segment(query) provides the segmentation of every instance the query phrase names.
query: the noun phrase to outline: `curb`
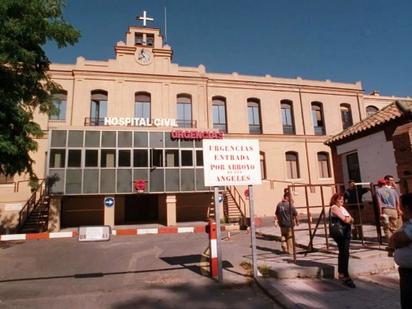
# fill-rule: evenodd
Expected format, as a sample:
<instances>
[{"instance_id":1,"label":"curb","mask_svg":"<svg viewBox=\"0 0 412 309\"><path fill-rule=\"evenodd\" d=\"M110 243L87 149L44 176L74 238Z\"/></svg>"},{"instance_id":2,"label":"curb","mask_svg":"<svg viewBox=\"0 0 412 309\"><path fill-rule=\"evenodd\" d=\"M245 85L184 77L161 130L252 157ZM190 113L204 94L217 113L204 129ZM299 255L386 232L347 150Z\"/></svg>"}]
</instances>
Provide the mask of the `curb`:
<instances>
[{"instance_id":1,"label":"curb","mask_svg":"<svg viewBox=\"0 0 412 309\"><path fill-rule=\"evenodd\" d=\"M187 227L172 227L150 228L124 229L112 230L112 236L136 236L150 234L172 234L195 233L206 233L205 225L199 225L201 226ZM39 233L17 234L10 234L0 235L0 241L32 240L48 239L63 238L73 238L78 236L78 231L69 231L67 232L49 232ZM225 232L226 227L222 225L221 230Z\"/></svg>"}]
</instances>

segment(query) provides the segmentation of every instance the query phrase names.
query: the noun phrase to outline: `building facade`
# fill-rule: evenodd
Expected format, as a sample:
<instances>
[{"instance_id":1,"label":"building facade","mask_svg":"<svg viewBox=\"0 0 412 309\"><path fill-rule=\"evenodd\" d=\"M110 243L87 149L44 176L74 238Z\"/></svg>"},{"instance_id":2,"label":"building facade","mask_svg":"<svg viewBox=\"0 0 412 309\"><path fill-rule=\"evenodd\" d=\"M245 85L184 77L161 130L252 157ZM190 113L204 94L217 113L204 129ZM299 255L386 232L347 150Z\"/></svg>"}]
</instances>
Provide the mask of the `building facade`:
<instances>
[{"instance_id":1,"label":"building facade","mask_svg":"<svg viewBox=\"0 0 412 309\"><path fill-rule=\"evenodd\" d=\"M58 114L49 117L40 114L35 117L46 133L39 143L38 151L32 155L36 162L35 170L39 178L49 178L51 184L49 229L53 230L84 225L106 224L115 225L151 222L172 225L185 221L203 221L213 214L213 195L210 188L203 186L202 139L209 138L259 139L262 176L262 184L254 188L256 216L274 216L274 206L282 197L284 188L291 184L325 184L335 182L330 149L324 142L329 138L363 119L389 103L375 95L365 96L361 83L345 83L265 76L247 76L236 73L228 74L209 73L203 65L196 67L183 67L172 62L173 49L164 43L159 29L134 26L128 29L125 41L118 42L115 47L115 58L107 61L93 61L78 57L75 64L51 64L49 73L53 80L62 86L61 92L54 94ZM15 226L21 209L31 195L25 175L0 183L0 213L3 228ZM115 205L111 207L104 206L104 197L115 197ZM295 196L297 202L304 197ZM238 190L242 195L245 187Z\"/></svg>"}]
</instances>

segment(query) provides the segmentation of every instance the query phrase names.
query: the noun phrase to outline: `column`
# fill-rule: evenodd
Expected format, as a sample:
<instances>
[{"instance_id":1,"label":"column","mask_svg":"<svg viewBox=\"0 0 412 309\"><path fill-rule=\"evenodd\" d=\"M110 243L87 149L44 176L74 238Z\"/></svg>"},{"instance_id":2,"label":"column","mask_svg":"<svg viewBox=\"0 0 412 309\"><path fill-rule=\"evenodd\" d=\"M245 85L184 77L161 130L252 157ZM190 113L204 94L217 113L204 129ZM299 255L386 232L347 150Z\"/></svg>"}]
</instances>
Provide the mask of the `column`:
<instances>
[{"instance_id":1,"label":"column","mask_svg":"<svg viewBox=\"0 0 412 309\"><path fill-rule=\"evenodd\" d=\"M61 225L61 197L52 197L54 198L50 198L49 210L48 229L49 232L55 232L60 231Z\"/></svg>"}]
</instances>

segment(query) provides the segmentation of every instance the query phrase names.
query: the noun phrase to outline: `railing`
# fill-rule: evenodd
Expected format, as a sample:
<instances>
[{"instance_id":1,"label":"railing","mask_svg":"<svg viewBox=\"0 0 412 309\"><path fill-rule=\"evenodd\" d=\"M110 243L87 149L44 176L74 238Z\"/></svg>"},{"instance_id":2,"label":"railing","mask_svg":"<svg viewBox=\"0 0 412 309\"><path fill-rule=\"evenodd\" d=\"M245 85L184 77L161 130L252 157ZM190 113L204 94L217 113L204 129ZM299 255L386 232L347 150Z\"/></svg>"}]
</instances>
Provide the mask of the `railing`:
<instances>
[{"instance_id":1,"label":"railing","mask_svg":"<svg viewBox=\"0 0 412 309\"><path fill-rule=\"evenodd\" d=\"M98 118L86 117L84 122L84 126L104 126L104 118Z\"/></svg>"},{"instance_id":2,"label":"railing","mask_svg":"<svg viewBox=\"0 0 412 309\"><path fill-rule=\"evenodd\" d=\"M295 130L293 125L283 125L283 133L287 135L295 135Z\"/></svg>"},{"instance_id":3,"label":"railing","mask_svg":"<svg viewBox=\"0 0 412 309\"><path fill-rule=\"evenodd\" d=\"M314 131L315 135L316 135L320 136L325 135L325 128L322 126L314 126Z\"/></svg>"},{"instance_id":4,"label":"railing","mask_svg":"<svg viewBox=\"0 0 412 309\"><path fill-rule=\"evenodd\" d=\"M176 123L179 128L197 128L197 121L195 120L188 120L176 119Z\"/></svg>"},{"instance_id":5,"label":"railing","mask_svg":"<svg viewBox=\"0 0 412 309\"><path fill-rule=\"evenodd\" d=\"M219 130L220 132L227 133L227 126L226 124L222 124L214 123L213 126L213 128Z\"/></svg>"},{"instance_id":6,"label":"railing","mask_svg":"<svg viewBox=\"0 0 412 309\"><path fill-rule=\"evenodd\" d=\"M233 199L240 213L242 218L241 218L244 223L245 223L246 219L246 203L236 187L234 186L228 186L227 189L228 193L229 192Z\"/></svg>"},{"instance_id":7,"label":"railing","mask_svg":"<svg viewBox=\"0 0 412 309\"><path fill-rule=\"evenodd\" d=\"M32 195L20 211L19 214L19 221L18 228L21 228L24 224L31 213L35 208L39 201L43 198L45 189L44 186L45 181L43 180L40 184L38 188Z\"/></svg>"},{"instance_id":8,"label":"railing","mask_svg":"<svg viewBox=\"0 0 412 309\"><path fill-rule=\"evenodd\" d=\"M249 133L256 134L261 134L262 132L261 126L259 125L253 125L249 124Z\"/></svg>"}]
</instances>

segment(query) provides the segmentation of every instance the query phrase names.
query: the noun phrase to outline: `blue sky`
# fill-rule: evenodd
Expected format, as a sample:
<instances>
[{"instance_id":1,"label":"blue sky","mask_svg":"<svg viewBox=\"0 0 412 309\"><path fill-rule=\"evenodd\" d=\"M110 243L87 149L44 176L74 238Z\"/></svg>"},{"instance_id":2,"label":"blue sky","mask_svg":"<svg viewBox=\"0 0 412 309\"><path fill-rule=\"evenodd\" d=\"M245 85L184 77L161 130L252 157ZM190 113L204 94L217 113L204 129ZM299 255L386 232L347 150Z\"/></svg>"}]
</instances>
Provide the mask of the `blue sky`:
<instances>
[{"instance_id":1,"label":"blue sky","mask_svg":"<svg viewBox=\"0 0 412 309\"><path fill-rule=\"evenodd\" d=\"M114 45L125 37L128 25L142 25L135 18L145 10L156 20L148 26L161 28L164 34L164 7L167 7L167 30L168 43L174 50L173 62L186 66L205 65L208 72L237 72L241 74L258 75L268 74L279 77L301 77L307 79L346 82L361 81L366 92L377 90L383 95L412 96L412 17L412 1L363 0L233 0L99 0L68 0L64 13L65 18L81 31L82 36L77 45L58 50L53 44L46 44L46 52L53 63L74 63L78 55L93 60L114 59Z\"/></svg>"}]
</instances>

